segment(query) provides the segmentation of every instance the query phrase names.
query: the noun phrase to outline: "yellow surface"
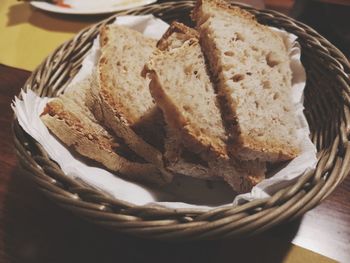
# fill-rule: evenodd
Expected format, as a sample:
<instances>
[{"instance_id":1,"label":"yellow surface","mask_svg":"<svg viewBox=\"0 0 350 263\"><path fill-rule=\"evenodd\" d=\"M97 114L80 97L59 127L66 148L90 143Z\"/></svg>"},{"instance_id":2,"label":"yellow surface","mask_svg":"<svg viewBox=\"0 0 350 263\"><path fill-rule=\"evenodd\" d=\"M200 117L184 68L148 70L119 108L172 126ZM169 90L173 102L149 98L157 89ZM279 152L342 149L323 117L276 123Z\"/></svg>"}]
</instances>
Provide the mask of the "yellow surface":
<instances>
[{"instance_id":1,"label":"yellow surface","mask_svg":"<svg viewBox=\"0 0 350 263\"><path fill-rule=\"evenodd\" d=\"M304 262L311 263L333 263L338 262L329 258L313 252L295 245L292 245L289 249L285 256L285 257L282 262L285 263L306 263Z\"/></svg>"},{"instance_id":2,"label":"yellow surface","mask_svg":"<svg viewBox=\"0 0 350 263\"><path fill-rule=\"evenodd\" d=\"M234 240L223 240L215 241L212 246L212 251L218 260L209 262L220 262L224 263L229 262L270 263L335 263L336 261L314 252L291 243L294 238L296 233L298 230L294 225L290 225L290 229L284 229L278 232L278 228L272 230L256 236Z\"/></svg>"},{"instance_id":3,"label":"yellow surface","mask_svg":"<svg viewBox=\"0 0 350 263\"><path fill-rule=\"evenodd\" d=\"M54 14L32 8L28 3L20 2L13 0L0 0L0 63L11 66L29 70L35 69L45 57L49 55L54 49L85 27L104 18L102 16L78 16Z\"/></svg>"}]
</instances>

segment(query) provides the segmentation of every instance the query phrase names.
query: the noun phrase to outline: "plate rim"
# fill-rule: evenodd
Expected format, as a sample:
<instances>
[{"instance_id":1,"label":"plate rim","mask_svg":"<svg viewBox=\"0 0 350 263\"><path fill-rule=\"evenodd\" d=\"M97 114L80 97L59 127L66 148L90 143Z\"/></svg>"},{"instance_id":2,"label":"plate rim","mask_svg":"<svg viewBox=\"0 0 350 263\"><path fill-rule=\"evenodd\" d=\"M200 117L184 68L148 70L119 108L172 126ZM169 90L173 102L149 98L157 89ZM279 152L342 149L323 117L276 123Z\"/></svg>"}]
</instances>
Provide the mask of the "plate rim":
<instances>
[{"instance_id":1,"label":"plate rim","mask_svg":"<svg viewBox=\"0 0 350 263\"><path fill-rule=\"evenodd\" d=\"M96 10L87 9L85 10L61 7L47 2L37 1L30 1L30 5L35 8L41 10L46 11L52 13L60 14L77 15L92 15L107 14L111 14L116 12L147 5L157 2L159 0L140 0L135 3L127 4L112 8L107 7L96 11Z\"/></svg>"}]
</instances>

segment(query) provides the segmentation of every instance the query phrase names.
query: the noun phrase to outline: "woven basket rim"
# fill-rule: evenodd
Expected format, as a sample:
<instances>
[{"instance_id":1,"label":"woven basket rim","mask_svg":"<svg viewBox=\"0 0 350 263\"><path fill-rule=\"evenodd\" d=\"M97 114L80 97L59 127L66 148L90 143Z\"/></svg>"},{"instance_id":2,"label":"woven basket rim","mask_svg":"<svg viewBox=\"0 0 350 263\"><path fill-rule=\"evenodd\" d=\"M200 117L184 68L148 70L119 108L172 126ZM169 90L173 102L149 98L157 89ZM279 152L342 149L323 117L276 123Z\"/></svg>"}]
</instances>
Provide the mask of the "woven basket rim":
<instances>
[{"instance_id":1,"label":"woven basket rim","mask_svg":"<svg viewBox=\"0 0 350 263\"><path fill-rule=\"evenodd\" d=\"M23 169L28 172L29 176L47 196L60 205L93 222L116 230L136 235L165 239L189 238L204 239L216 239L261 232L280 222L294 219L316 205L333 191L336 186L346 177L350 169L346 164L350 159L350 149L348 140L349 132L346 121L349 114L350 96L349 63L344 55L328 41L311 28L280 13L269 10L259 10L249 6L234 3L250 12L257 17L259 21L275 21L283 28L292 28L300 40L306 38L305 46L309 45L321 54L321 58L329 61L331 69L336 73L335 77L342 85L344 103L343 108L345 117L340 121L339 130L331 145L318 153L319 162L315 172L310 172L298 179L294 185L278 192L269 198L253 201L234 207L230 205L210 210L194 209L172 209L155 206L139 206L120 200L114 199L93 189L82 182L68 178L48 156L44 149L24 132L15 117L13 124L13 130L16 152ZM49 91L45 88L47 83L54 83L52 89L58 93L66 87L67 82L59 87L62 81L57 81L59 73L66 73L61 79L70 78L76 73L85 54L91 48L92 40L97 34L100 26L110 23L119 15L157 12L158 15L166 15L172 11L187 10L193 6L194 1L176 1L150 5L120 12L98 23L84 29L74 37L60 46L34 71L24 86L24 90L31 89L43 96L49 95ZM79 48L73 58L66 55ZM317 135L317 143L322 144L318 140L323 136ZM51 73L55 68L57 73Z\"/></svg>"}]
</instances>

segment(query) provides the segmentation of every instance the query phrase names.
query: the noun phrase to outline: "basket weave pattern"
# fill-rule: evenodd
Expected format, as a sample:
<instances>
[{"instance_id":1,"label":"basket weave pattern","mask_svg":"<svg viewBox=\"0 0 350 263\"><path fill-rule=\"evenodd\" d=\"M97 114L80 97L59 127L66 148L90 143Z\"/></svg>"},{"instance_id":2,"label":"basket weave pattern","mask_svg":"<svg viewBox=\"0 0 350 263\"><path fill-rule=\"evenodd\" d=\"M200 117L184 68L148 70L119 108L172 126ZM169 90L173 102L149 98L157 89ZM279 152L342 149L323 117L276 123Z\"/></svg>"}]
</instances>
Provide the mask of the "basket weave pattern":
<instances>
[{"instance_id":1,"label":"basket weave pattern","mask_svg":"<svg viewBox=\"0 0 350 263\"><path fill-rule=\"evenodd\" d=\"M350 66L343 54L311 28L301 23L274 11L260 10L241 5L240 6L255 15L259 22L288 31L298 36L298 41L302 48L302 61L307 73L307 83L305 91L305 114L310 125L313 141L318 150L318 164L316 170L301 177L291 186L281 190L270 198L250 202L236 207L228 206L204 212L198 209L174 209L146 206L138 206L119 200L113 199L78 180L74 180L66 176L55 162L51 160L41 146L23 131L15 119L13 126L15 147L22 168L39 187L44 194L61 206L90 221L115 230L135 235L163 239L209 239L228 238L259 233L279 223L296 218L312 208L331 193L349 172L350 150L348 138L350 121ZM71 40L63 44L44 61L32 74L25 84L24 89L31 89L41 96L56 96L64 91L71 78L79 71L82 61L92 45L93 39L98 35L100 27L113 21L114 16L82 31ZM194 1L179 1L152 5L118 13L120 15L153 14L168 22L175 20L190 24L189 13L194 5Z\"/></svg>"}]
</instances>

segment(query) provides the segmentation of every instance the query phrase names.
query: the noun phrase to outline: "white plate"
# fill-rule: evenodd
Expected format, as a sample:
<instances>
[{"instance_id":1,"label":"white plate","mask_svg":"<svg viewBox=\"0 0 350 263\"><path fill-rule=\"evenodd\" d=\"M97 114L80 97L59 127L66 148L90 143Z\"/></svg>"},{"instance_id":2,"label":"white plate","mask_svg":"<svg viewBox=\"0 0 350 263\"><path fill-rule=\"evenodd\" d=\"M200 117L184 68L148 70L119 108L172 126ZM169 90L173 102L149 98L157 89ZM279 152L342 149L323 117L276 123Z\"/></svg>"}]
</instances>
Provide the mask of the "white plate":
<instances>
[{"instance_id":1,"label":"white plate","mask_svg":"<svg viewBox=\"0 0 350 263\"><path fill-rule=\"evenodd\" d=\"M145 5L156 2L158 0L65 0L64 3L69 5L72 7L63 7L53 4L45 2L37 1L31 1L30 4L35 7L43 10L56 13L69 14L83 15L96 14L105 14L123 10L131 8Z\"/></svg>"}]
</instances>

